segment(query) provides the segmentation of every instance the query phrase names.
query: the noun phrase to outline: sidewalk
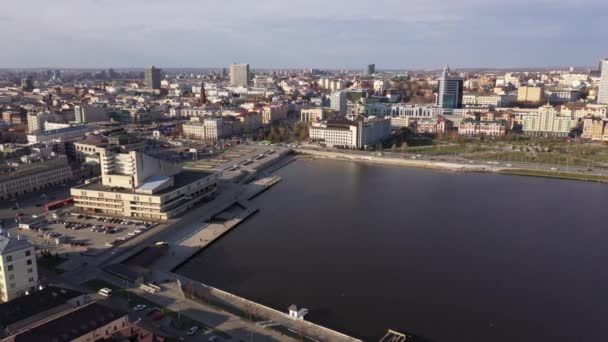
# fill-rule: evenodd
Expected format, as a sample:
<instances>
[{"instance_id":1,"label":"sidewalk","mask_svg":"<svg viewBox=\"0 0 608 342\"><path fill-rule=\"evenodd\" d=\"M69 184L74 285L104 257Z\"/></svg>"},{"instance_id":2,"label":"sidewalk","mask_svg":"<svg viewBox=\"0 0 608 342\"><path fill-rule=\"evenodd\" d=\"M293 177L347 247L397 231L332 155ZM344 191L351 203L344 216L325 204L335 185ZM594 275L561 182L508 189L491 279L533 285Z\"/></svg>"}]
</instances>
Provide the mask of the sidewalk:
<instances>
[{"instance_id":1,"label":"sidewalk","mask_svg":"<svg viewBox=\"0 0 608 342\"><path fill-rule=\"evenodd\" d=\"M193 320L198 321L226 333L232 337L230 341L248 341L265 342L288 341L296 342L296 340L272 330L263 328L253 323L242 319L229 313L183 298L181 291L178 287L177 283L162 283L163 291L155 294L148 293L140 289L131 289L130 291L142 297L170 310L183 314Z\"/></svg>"}]
</instances>

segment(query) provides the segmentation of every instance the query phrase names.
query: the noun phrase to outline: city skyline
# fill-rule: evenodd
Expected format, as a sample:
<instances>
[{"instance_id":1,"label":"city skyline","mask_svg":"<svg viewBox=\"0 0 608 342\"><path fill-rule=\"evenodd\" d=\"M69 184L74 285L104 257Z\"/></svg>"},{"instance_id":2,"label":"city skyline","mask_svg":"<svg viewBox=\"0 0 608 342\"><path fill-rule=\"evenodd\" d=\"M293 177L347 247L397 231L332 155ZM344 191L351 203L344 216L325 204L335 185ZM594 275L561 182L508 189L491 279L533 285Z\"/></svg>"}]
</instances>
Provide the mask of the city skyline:
<instances>
[{"instance_id":1,"label":"city skyline","mask_svg":"<svg viewBox=\"0 0 608 342\"><path fill-rule=\"evenodd\" d=\"M496 4L473 0L456 3L441 0L425 1L406 1L382 0L372 3L355 3L339 0L329 4L316 0L304 2L298 1L287 9L280 1L270 0L255 4L239 0L226 3L203 4L189 0L181 1L179 5L158 1L142 1L118 2L113 0L63 1L52 4L38 0L26 3L8 3L0 20L0 28L3 32L0 42L12 48L5 50L2 68L64 67L68 68L141 67L156 65L163 67L225 67L234 62L247 62L254 68L307 68L360 69L373 62L380 69L417 69L438 68L447 62L455 69L478 67L506 68L560 66L597 66L597 60L608 57L608 51L601 46L603 30L601 24L608 5L598 0L564 1L514 1Z\"/></svg>"}]
</instances>

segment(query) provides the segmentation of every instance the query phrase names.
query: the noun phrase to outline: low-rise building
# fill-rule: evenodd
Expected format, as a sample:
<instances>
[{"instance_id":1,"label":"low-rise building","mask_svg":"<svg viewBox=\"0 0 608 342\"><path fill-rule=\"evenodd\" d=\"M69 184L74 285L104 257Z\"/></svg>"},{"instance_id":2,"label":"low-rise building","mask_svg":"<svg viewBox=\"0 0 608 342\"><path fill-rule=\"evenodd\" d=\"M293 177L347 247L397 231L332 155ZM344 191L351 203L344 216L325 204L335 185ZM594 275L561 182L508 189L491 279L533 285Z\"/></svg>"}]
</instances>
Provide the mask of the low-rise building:
<instances>
[{"instance_id":1,"label":"low-rise building","mask_svg":"<svg viewBox=\"0 0 608 342\"><path fill-rule=\"evenodd\" d=\"M438 134L447 133L453 129L453 122L447 119L443 116L439 116L435 118L425 118L418 120L416 125L416 129L418 133Z\"/></svg>"},{"instance_id":2,"label":"low-rise building","mask_svg":"<svg viewBox=\"0 0 608 342\"><path fill-rule=\"evenodd\" d=\"M67 161L67 158L61 156L50 160L19 165L15 167L11 166L0 169L0 200L7 200L29 192L39 191L47 187L65 183L71 179L72 175L72 170Z\"/></svg>"},{"instance_id":3,"label":"low-rise building","mask_svg":"<svg viewBox=\"0 0 608 342\"><path fill-rule=\"evenodd\" d=\"M86 126L72 126L53 130L49 130L32 134L27 134L27 140L29 144L33 144L50 142L55 141L67 141L72 139L85 137L84 136L92 130Z\"/></svg>"},{"instance_id":4,"label":"low-rise building","mask_svg":"<svg viewBox=\"0 0 608 342\"><path fill-rule=\"evenodd\" d=\"M462 119L458 128L458 133L462 135L477 135L498 136L506 135L507 131L508 123L504 120L489 121L477 120L473 118Z\"/></svg>"},{"instance_id":5,"label":"low-rise building","mask_svg":"<svg viewBox=\"0 0 608 342\"><path fill-rule=\"evenodd\" d=\"M0 302L8 302L14 299L25 295L27 291L33 290L38 284L38 273L34 245L22 238L12 238L0 236Z\"/></svg>"},{"instance_id":6,"label":"low-rise building","mask_svg":"<svg viewBox=\"0 0 608 342\"><path fill-rule=\"evenodd\" d=\"M82 305L34 326L6 338L2 341L9 342L46 342L69 341L79 342L94 341L106 341L123 329L127 328L129 325L128 313L124 311L115 309L99 301Z\"/></svg>"}]
</instances>

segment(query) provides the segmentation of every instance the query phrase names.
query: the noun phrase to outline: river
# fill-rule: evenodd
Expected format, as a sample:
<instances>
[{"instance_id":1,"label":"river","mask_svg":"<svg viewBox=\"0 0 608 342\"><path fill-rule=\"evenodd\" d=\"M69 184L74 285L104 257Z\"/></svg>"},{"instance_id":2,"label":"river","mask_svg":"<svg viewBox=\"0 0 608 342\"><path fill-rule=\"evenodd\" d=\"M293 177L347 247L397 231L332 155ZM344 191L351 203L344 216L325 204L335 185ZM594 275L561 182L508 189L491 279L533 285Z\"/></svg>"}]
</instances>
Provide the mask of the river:
<instances>
[{"instance_id":1,"label":"river","mask_svg":"<svg viewBox=\"0 0 608 342\"><path fill-rule=\"evenodd\" d=\"M311 310L306 319L369 341L376 341L390 328L416 334L433 341L608 341L608 332L605 328L608 314L608 272L604 263L608 258L607 210L608 186L595 183L476 173L456 173L326 160L299 160L278 171L284 180L254 200L261 211L180 268L178 273L283 311L292 303Z\"/></svg>"}]
</instances>

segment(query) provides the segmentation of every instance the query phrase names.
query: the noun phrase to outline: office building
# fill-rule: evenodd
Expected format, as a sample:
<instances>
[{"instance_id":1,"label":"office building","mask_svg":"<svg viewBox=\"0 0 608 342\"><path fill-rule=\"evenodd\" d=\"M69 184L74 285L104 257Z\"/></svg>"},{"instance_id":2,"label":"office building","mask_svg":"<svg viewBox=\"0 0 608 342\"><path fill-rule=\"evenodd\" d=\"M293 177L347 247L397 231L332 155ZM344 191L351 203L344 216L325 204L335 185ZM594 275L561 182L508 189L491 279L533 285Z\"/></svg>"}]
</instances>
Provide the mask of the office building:
<instances>
[{"instance_id":1,"label":"office building","mask_svg":"<svg viewBox=\"0 0 608 342\"><path fill-rule=\"evenodd\" d=\"M183 136L185 137L202 140L218 140L232 135L231 125L224 125L223 118L206 118L199 122L190 122L182 124Z\"/></svg>"},{"instance_id":2,"label":"office building","mask_svg":"<svg viewBox=\"0 0 608 342\"><path fill-rule=\"evenodd\" d=\"M347 110L347 95L346 91L337 91L339 92L335 92L330 95L330 108L339 114L343 115L346 114Z\"/></svg>"},{"instance_id":3,"label":"office building","mask_svg":"<svg viewBox=\"0 0 608 342\"><path fill-rule=\"evenodd\" d=\"M306 109L302 109L300 113L300 120L303 122L317 122L327 120L333 112L331 109L325 108L310 108Z\"/></svg>"},{"instance_id":4,"label":"office building","mask_svg":"<svg viewBox=\"0 0 608 342\"><path fill-rule=\"evenodd\" d=\"M85 104L81 105L74 105L75 122L84 124L89 123L107 121L109 120L108 111L104 106L99 106L97 105L93 106Z\"/></svg>"},{"instance_id":5,"label":"office building","mask_svg":"<svg viewBox=\"0 0 608 342\"><path fill-rule=\"evenodd\" d=\"M232 64L230 67L230 86L241 86L245 87L248 86L250 77L249 64Z\"/></svg>"},{"instance_id":6,"label":"office building","mask_svg":"<svg viewBox=\"0 0 608 342\"><path fill-rule=\"evenodd\" d=\"M518 89L517 102L523 102L538 103L543 101L544 97L544 88L541 86L522 86Z\"/></svg>"},{"instance_id":7,"label":"office building","mask_svg":"<svg viewBox=\"0 0 608 342\"><path fill-rule=\"evenodd\" d=\"M598 92L598 104L608 104L608 58L600 61L600 82Z\"/></svg>"},{"instance_id":8,"label":"office building","mask_svg":"<svg viewBox=\"0 0 608 342\"><path fill-rule=\"evenodd\" d=\"M437 106L444 109L454 109L463 107L463 79L460 77L452 75L452 74L448 66L446 65L439 79L439 91L437 101Z\"/></svg>"},{"instance_id":9,"label":"office building","mask_svg":"<svg viewBox=\"0 0 608 342\"><path fill-rule=\"evenodd\" d=\"M369 64L367 67L367 75L374 75L375 73L375 64Z\"/></svg>"},{"instance_id":10,"label":"office building","mask_svg":"<svg viewBox=\"0 0 608 342\"><path fill-rule=\"evenodd\" d=\"M138 217L152 219L165 220L180 215L208 197L214 194L217 188L218 174L195 170L182 170L179 165L149 156L141 152L133 151L126 153L117 153L107 149L100 152L101 177L89 180L85 184L71 188L71 194L74 198L76 207L86 213L102 213L127 217Z\"/></svg>"},{"instance_id":11,"label":"office building","mask_svg":"<svg viewBox=\"0 0 608 342\"><path fill-rule=\"evenodd\" d=\"M47 187L62 184L68 182L72 176L72 171L69 165L66 157L61 156L50 160L19 165L15 167L11 166L4 166L0 167L0 200L8 200L29 192L40 191Z\"/></svg>"},{"instance_id":12,"label":"office building","mask_svg":"<svg viewBox=\"0 0 608 342\"><path fill-rule=\"evenodd\" d=\"M91 128L84 126L71 126L63 128L54 129L42 131L32 134L27 134L27 142L30 144L43 143L59 141L63 142L66 141L83 138L86 134L91 131Z\"/></svg>"},{"instance_id":13,"label":"office building","mask_svg":"<svg viewBox=\"0 0 608 342\"><path fill-rule=\"evenodd\" d=\"M151 89L157 90L161 89L161 74L162 70L153 66L151 66L145 70L145 84L146 88Z\"/></svg>"},{"instance_id":14,"label":"office building","mask_svg":"<svg viewBox=\"0 0 608 342\"><path fill-rule=\"evenodd\" d=\"M32 291L38 284L38 274L35 251L34 245L22 238L11 238L0 235L0 302L8 302L14 299L25 295L27 291Z\"/></svg>"},{"instance_id":15,"label":"office building","mask_svg":"<svg viewBox=\"0 0 608 342\"><path fill-rule=\"evenodd\" d=\"M374 146L390 135L391 129L391 123L390 119L380 118L364 119L362 116L353 121L344 119L334 120L329 120L325 122L313 122L309 130L309 135L311 139L320 142L328 147L336 147L356 149L360 149Z\"/></svg>"}]
</instances>

